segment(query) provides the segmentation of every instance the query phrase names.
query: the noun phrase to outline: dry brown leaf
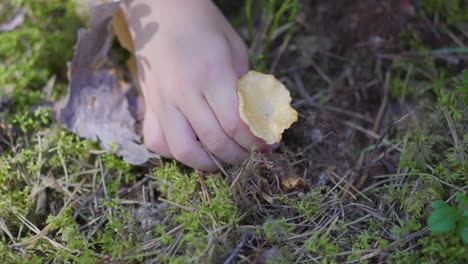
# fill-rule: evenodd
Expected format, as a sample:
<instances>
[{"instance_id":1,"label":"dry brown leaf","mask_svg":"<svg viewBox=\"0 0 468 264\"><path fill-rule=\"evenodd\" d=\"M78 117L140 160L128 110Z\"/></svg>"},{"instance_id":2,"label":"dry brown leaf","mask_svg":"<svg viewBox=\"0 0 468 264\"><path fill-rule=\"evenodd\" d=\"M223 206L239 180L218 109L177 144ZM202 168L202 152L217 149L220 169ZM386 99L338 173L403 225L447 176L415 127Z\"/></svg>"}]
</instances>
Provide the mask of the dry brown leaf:
<instances>
[{"instance_id":1,"label":"dry brown leaf","mask_svg":"<svg viewBox=\"0 0 468 264\"><path fill-rule=\"evenodd\" d=\"M292 176L287 178L282 181L282 186L287 190L289 190L297 188L305 188L306 186L306 184L303 178L295 176Z\"/></svg>"},{"instance_id":2,"label":"dry brown leaf","mask_svg":"<svg viewBox=\"0 0 468 264\"><path fill-rule=\"evenodd\" d=\"M136 56L135 55L131 55L128 60L127 59L126 65L134 83L138 86L139 85L138 76L138 72ZM139 87L140 89L140 86Z\"/></svg>"},{"instance_id":3,"label":"dry brown leaf","mask_svg":"<svg viewBox=\"0 0 468 264\"><path fill-rule=\"evenodd\" d=\"M119 41L122 46L123 47L133 53L135 50L134 44L127 24L124 14L121 8L117 8L117 9L114 13L112 19L112 25L114 32L116 35Z\"/></svg>"},{"instance_id":4,"label":"dry brown leaf","mask_svg":"<svg viewBox=\"0 0 468 264\"><path fill-rule=\"evenodd\" d=\"M135 47L128 25L126 21L125 16L121 8L117 8L112 18L112 27L117 38L122 47L128 50L131 54L129 58L126 63L129 71L135 84L138 85L138 74L136 57L135 52Z\"/></svg>"},{"instance_id":5,"label":"dry brown leaf","mask_svg":"<svg viewBox=\"0 0 468 264\"><path fill-rule=\"evenodd\" d=\"M137 165L145 162L151 158L158 158L159 156L148 151L145 146L140 143L141 138L136 129L137 122L134 118L138 115L130 111L137 108L136 103L143 100L138 100L135 85L119 80L116 70L109 67L110 63L107 57L112 41L113 35L110 29L110 23L117 6L116 4L106 4L94 8L91 13L91 22L92 28L88 30L80 30L73 60L71 64L69 92L65 106L59 109L59 121L70 130L82 137L94 140L99 140L104 149L111 150L114 144L118 145L116 152L128 163Z\"/></svg>"}]
</instances>

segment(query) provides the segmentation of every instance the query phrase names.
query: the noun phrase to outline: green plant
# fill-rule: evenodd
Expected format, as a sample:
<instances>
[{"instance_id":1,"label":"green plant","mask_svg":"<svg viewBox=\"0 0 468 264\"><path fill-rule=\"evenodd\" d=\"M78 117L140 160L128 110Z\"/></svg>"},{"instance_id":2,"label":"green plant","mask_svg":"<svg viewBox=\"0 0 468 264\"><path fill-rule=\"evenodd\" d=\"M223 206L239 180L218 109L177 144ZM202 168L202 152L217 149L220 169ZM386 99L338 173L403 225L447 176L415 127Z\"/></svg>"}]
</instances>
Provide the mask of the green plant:
<instances>
[{"instance_id":1,"label":"green plant","mask_svg":"<svg viewBox=\"0 0 468 264\"><path fill-rule=\"evenodd\" d=\"M464 70L462 74L461 82L458 86L457 89L460 94L461 94L464 104L468 105L468 70Z\"/></svg>"},{"instance_id":2,"label":"green plant","mask_svg":"<svg viewBox=\"0 0 468 264\"><path fill-rule=\"evenodd\" d=\"M256 43L262 50L258 53L251 54L251 59L253 64L253 68L261 72L265 71L267 68L268 62L270 55L271 44L273 40L274 35L280 27L289 24L289 30L286 31L286 35L290 35L292 32L294 22L299 8L297 0L287 0L283 1L271 0L261 0L261 6L265 11L265 15L264 28L262 30L261 46ZM248 35L247 40L251 46L254 42L253 17L253 6L255 1L247 0L245 6L245 11L247 22Z\"/></svg>"},{"instance_id":3,"label":"green plant","mask_svg":"<svg viewBox=\"0 0 468 264\"><path fill-rule=\"evenodd\" d=\"M468 10L466 5L466 1L462 0L422 0L420 5L423 12L431 17L436 16L441 18L449 24L453 24L462 21L466 21L468 18Z\"/></svg>"},{"instance_id":4,"label":"green plant","mask_svg":"<svg viewBox=\"0 0 468 264\"><path fill-rule=\"evenodd\" d=\"M331 241L330 235L324 234L319 235L315 234L303 243L307 252L314 253L322 257L322 263L337 263L336 256L332 256L336 254L341 251L340 250L339 246Z\"/></svg>"},{"instance_id":5,"label":"green plant","mask_svg":"<svg viewBox=\"0 0 468 264\"><path fill-rule=\"evenodd\" d=\"M53 73L57 75L57 86L64 88L62 82L66 80L66 62L71 59L73 52L72 48L76 39L76 30L83 24L75 14L76 6L75 1L47 0L16 0L11 2L26 9L27 13L25 20L17 29L0 33L0 96L6 95L7 91L10 96L14 110L27 110L41 99L46 99L42 90ZM56 96L57 89L53 90L52 97Z\"/></svg>"},{"instance_id":6,"label":"green plant","mask_svg":"<svg viewBox=\"0 0 468 264\"><path fill-rule=\"evenodd\" d=\"M290 224L284 219L280 219L282 220L275 220L267 221L260 227L258 227L257 233L264 236L266 240L270 242L270 243L277 244L285 240L291 233L294 228L291 224Z\"/></svg>"},{"instance_id":7,"label":"green plant","mask_svg":"<svg viewBox=\"0 0 468 264\"><path fill-rule=\"evenodd\" d=\"M463 241L468 244L468 208L466 208L468 201L468 197L465 193L458 192L456 195L456 199L458 203L458 208L450 205L441 200L437 200L432 202L432 207L434 211L430 215L428 219L428 226L430 230L434 233L450 233L454 231L458 234Z\"/></svg>"},{"instance_id":8,"label":"green plant","mask_svg":"<svg viewBox=\"0 0 468 264\"><path fill-rule=\"evenodd\" d=\"M14 115L11 119L11 123L17 125L23 133L27 133L33 131L41 126L49 125L50 121L50 116L51 112L50 108L41 106L36 109L33 113L28 112L30 111L25 111L21 114Z\"/></svg>"}]
</instances>

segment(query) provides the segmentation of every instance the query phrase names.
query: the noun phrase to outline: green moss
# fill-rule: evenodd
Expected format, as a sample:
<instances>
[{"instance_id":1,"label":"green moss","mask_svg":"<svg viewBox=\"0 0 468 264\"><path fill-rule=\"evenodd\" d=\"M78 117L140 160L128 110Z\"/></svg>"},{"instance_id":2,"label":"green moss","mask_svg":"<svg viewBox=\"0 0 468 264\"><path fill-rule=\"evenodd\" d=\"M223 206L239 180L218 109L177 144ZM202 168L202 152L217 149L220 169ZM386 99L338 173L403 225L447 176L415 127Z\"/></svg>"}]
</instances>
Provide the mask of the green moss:
<instances>
[{"instance_id":1,"label":"green moss","mask_svg":"<svg viewBox=\"0 0 468 264\"><path fill-rule=\"evenodd\" d=\"M362 257L368 253L362 253L366 250L371 248L375 250L376 249L383 249L388 246L389 242L381 237L379 231L372 231L372 228L369 228L369 230L364 230L355 236L352 242L352 253L347 258L347 262L351 262Z\"/></svg>"},{"instance_id":2,"label":"green moss","mask_svg":"<svg viewBox=\"0 0 468 264\"><path fill-rule=\"evenodd\" d=\"M445 23L451 24L468 20L468 3L463 0L422 0L420 4L422 11L429 16L432 17L436 16L442 19Z\"/></svg>"},{"instance_id":3,"label":"green moss","mask_svg":"<svg viewBox=\"0 0 468 264\"><path fill-rule=\"evenodd\" d=\"M461 138L468 133L468 107L461 102L462 98L456 89L449 88L445 85L438 85L434 92L438 101L434 107L425 108L424 121L418 130L407 134L405 147L400 157L400 167L405 176L405 182L401 185L389 186L389 191L386 195L389 201L399 203L402 214L406 216L398 221L400 225L393 228L398 236L405 233L417 231L426 226L426 220L430 212L429 208L432 201L437 200L446 200L456 192L456 187L460 188L466 185L467 179L466 172L468 161L468 144ZM435 235L423 236L418 242L423 244L420 249L416 249L418 255L417 262L431 262L435 261L443 263L465 262L467 245L463 245L460 237L456 236ZM392 260L414 260L415 256L405 255L396 250L388 258Z\"/></svg>"},{"instance_id":4,"label":"green moss","mask_svg":"<svg viewBox=\"0 0 468 264\"><path fill-rule=\"evenodd\" d=\"M76 40L76 30L82 24L75 14L76 5L72 1L50 0L18 0L14 2L27 9L27 13L25 21L20 27L14 30L0 34L0 87L11 89L11 95L15 109L27 109L41 98L41 90L52 74L57 74L60 80L66 80L66 62L72 58L74 44ZM0 96L5 95L7 91L0 89Z\"/></svg>"},{"instance_id":5,"label":"green moss","mask_svg":"<svg viewBox=\"0 0 468 264\"><path fill-rule=\"evenodd\" d=\"M228 190L228 186L225 180L219 175L212 175L205 179L206 192L210 197L210 201L204 201L200 193L200 175L193 173L188 174L184 172L174 162L165 164L162 168L158 168L153 171L158 184L158 190L160 190L165 198L175 203L193 210L184 210L177 207L170 206L165 212L176 215L167 226L183 226L184 231L180 238L179 245L179 250L177 256L169 259L171 263L185 263L188 261L199 261L202 259L210 259L213 257L212 253L222 246L215 241L215 230L229 226L236 226L238 217L235 206L232 199L232 194ZM167 260L167 256L161 256L157 258L163 263ZM160 226L157 233L161 233L161 228ZM166 237L168 242L171 238Z\"/></svg>"},{"instance_id":6,"label":"green moss","mask_svg":"<svg viewBox=\"0 0 468 264\"><path fill-rule=\"evenodd\" d=\"M282 243L289 237L294 228L291 224L289 224L284 218L279 220L270 220L265 222L261 227L257 227L257 235L263 238L273 245Z\"/></svg>"},{"instance_id":7,"label":"green moss","mask_svg":"<svg viewBox=\"0 0 468 264\"><path fill-rule=\"evenodd\" d=\"M257 12L263 12L265 15L265 19L264 28L260 29L260 32L256 32L256 34L262 35L256 48L260 50L253 50L250 55L251 67L255 70L261 72L268 72L268 64L270 59L270 52L273 44L273 34L282 26L290 24L291 28L286 33L286 35L291 35L294 27L293 27L299 8L298 0L288 0L284 1L270 0L255 1L247 0L245 4L245 14L248 33L247 40L249 44L253 44L254 40L254 20L253 15Z\"/></svg>"},{"instance_id":8,"label":"green moss","mask_svg":"<svg viewBox=\"0 0 468 264\"><path fill-rule=\"evenodd\" d=\"M450 235L445 235L441 236L439 235L437 236L429 236L421 238L418 242L423 245L421 252L423 255L422 262L428 262L432 259L438 259L442 262L439 263L463 263L468 261L468 246L463 244L462 240Z\"/></svg>"},{"instance_id":9,"label":"green moss","mask_svg":"<svg viewBox=\"0 0 468 264\"><path fill-rule=\"evenodd\" d=\"M23 215L35 222L35 199L30 199L31 188L41 181L42 175L53 175L57 182L65 179L73 186L83 180L83 169L82 165L94 161L98 157L89 153L96 145L89 141L80 139L75 135L55 125L49 128L40 128L41 132L28 139L27 148L21 148L12 153L1 155L0 160L0 189L0 218L5 220L10 231L15 235L22 228L21 237L25 239L34 234L18 220L19 216ZM67 262L69 260L82 263L94 263L103 257L96 254L96 250L102 255L108 255L116 259L132 259L123 253L135 247L138 240L137 233L126 227L128 223L135 223L136 221L124 207L120 206L119 200L100 201L100 207L105 208L106 214L102 215L102 219L107 219L102 230L96 230L95 236L87 236L75 221L70 207L58 215L49 215L47 221L54 233L53 238L68 249L64 249L51 245L48 241L41 240L28 247L25 255L19 255L11 250L0 253L0 258L7 258L11 255L17 255L23 261L31 262L38 256L43 260ZM102 158L104 164L103 171L110 171L115 176L108 177L107 188L109 196L117 198L117 192L129 178L131 166L125 164L112 154L106 154ZM102 175L98 174L95 178L99 184ZM92 179L88 178L88 182Z\"/></svg>"},{"instance_id":10,"label":"green moss","mask_svg":"<svg viewBox=\"0 0 468 264\"><path fill-rule=\"evenodd\" d=\"M131 224L136 222L136 220L123 206L117 205L118 201L114 201L115 203L107 205L113 210L109 210L107 216L108 222L105 226L104 232L99 232L95 241L93 242L95 247L99 248L102 255L109 255L116 259L129 261L136 260L142 261L139 255L139 247L138 245L139 241L137 235L134 231L128 229ZM127 251L133 249L138 249L131 256L125 254Z\"/></svg>"},{"instance_id":11,"label":"green moss","mask_svg":"<svg viewBox=\"0 0 468 264\"><path fill-rule=\"evenodd\" d=\"M323 193L324 187L314 188L314 189L307 193L302 197L298 199L291 199L284 195L279 196L280 200L285 204L291 206L296 209L300 213L304 214L310 219L314 219L318 215L323 214L323 205L324 197Z\"/></svg>"},{"instance_id":12,"label":"green moss","mask_svg":"<svg viewBox=\"0 0 468 264\"><path fill-rule=\"evenodd\" d=\"M434 236L430 235L419 238L417 242L420 246L416 248L414 252L408 252L401 249L390 252L387 257L387 262L392 263L462 263L466 263L468 260L468 246L464 245L461 239L454 239L452 235Z\"/></svg>"},{"instance_id":13,"label":"green moss","mask_svg":"<svg viewBox=\"0 0 468 264\"><path fill-rule=\"evenodd\" d=\"M338 263L336 256L332 256L340 252L340 248L337 244L332 242L330 236L325 234L320 235L314 235L305 241L304 245L307 251L321 257L321 263Z\"/></svg>"}]
</instances>

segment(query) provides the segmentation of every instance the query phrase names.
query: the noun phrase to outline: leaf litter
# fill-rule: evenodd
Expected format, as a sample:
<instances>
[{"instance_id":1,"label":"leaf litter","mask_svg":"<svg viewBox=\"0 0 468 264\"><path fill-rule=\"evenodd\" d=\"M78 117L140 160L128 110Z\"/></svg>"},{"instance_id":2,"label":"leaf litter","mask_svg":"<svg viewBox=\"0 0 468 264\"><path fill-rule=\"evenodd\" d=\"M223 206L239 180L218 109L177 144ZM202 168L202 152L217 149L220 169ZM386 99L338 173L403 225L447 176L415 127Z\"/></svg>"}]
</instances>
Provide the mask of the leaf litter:
<instances>
[{"instance_id":1,"label":"leaf litter","mask_svg":"<svg viewBox=\"0 0 468 264\"><path fill-rule=\"evenodd\" d=\"M58 102L55 107L57 111L59 120L66 128L80 136L95 141L99 140L103 148L109 151L114 151L127 162L133 165L140 165L152 158L159 158L159 155L150 152L141 142L141 136L138 130L139 118L139 111L144 108L141 98L134 83L122 79L123 71L114 64L108 56L114 37L114 33L111 26L113 16L117 9L117 4L109 3L93 7L91 14L91 29L80 29L73 59L69 66L70 78L69 92L65 101ZM118 149L113 149L115 144Z\"/></svg>"},{"instance_id":2,"label":"leaf litter","mask_svg":"<svg viewBox=\"0 0 468 264\"><path fill-rule=\"evenodd\" d=\"M1 24L0 25L0 32L12 31L22 25L25 19L25 17L27 13L27 9L23 8L20 8L16 7L13 11L14 13L10 20L7 21Z\"/></svg>"}]
</instances>

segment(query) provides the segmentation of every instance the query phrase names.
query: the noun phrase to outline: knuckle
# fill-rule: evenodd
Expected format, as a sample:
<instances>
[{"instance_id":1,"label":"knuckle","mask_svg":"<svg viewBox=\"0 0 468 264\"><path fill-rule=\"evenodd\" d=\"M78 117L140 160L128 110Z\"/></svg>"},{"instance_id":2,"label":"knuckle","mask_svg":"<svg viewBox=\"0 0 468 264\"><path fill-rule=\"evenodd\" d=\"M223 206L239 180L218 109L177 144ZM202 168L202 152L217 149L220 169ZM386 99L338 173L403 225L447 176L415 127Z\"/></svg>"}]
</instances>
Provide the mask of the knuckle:
<instances>
[{"instance_id":1,"label":"knuckle","mask_svg":"<svg viewBox=\"0 0 468 264\"><path fill-rule=\"evenodd\" d=\"M213 133L209 135L205 138L204 143L206 146L211 152L216 154L220 153L226 148L227 144L227 140L220 136Z\"/></svg>"},{"instance_id":2,"label":"knuckle","mask_svg":"<svg viewBox=\"0 0 468 264\"><path fill-rule=\"evenodd\" d=\"M145 137L144 142L145 146L152 151L157 152L163 150L165 145L165 141L162 137L158 136L154 136L150 135L150 136Z\"/></svg>"},{"instance_id":3,"label":"knuckle","mask_svg":"<svg viewBox=\"0 0 468 264\"><path fill-rule=\"evenodd\" d=\"M189 147L181 146L179 147L174 148L173 153L174 158L184 163L186 163L192 159L193 152Z\"/></svg>"},{"instance_id":4,"label":"knuckle","mask_svg":"<svg viewBox=\"0 0 468 264\"><path fill-rule=\"evenodd\" d=\"M238 120L234 120L234 122L226 122L223 126L223 128L226 134L231 138L235 138L238 134L240 128Z\"/></svg>"},{"instance_id":5,"label":"knuckle","mask_svg":"<svg viewBox=\"0 0 468 264\"><path fill-rule=\"evenodd\" d=\"M225 65L227 61L227 60L226 56L222 53L210 53L203 57L202 61L201 59L202 65L204 67L200 68L200 69L207 73L211 73L215 70L219 68L220 65Z\"/></svg>"},{"instance_id":6,"label":"knuckle","mask_svg":"<svg viewBox=\"0 0 468 264\"><path fill-rule=\"evenodd\" d=\"M237 51L242 58L248 58L249 54L247 46L242 43L239 44L235 46L237 47L234 47L238 50Z\"/></svg>"},{"instance_id":7,"label":"knuckle","mask_svg":"<svg viewBox=\"0 0 468 264\"><path fill-rule=\"evenodd\" d=\"M169 86L173 86L171 87L171 91L178 94L183 91L184 91L189 88L193 83L193 81L189 74L185 72L181 72L178 74L174 74L170 75L169 84L170 82ZM183 93L179 95L183 95L186 93Z\"/></svg>"},{"instance_id":8,"label":"knuckle","mask_svg":"<svg viewBox=\"0 0 468 264\"><path fill-rule=\"evenodd\" d=\"M170 85L171 89L168 89L169 94L168 97L170 98L180 105L190 104L191 101L193 101L194 90L193 88L195 84L195 81L187 76L187 74L181 74L181 75L177 77L172 80Z\"/></svg>"}]
</instances>

